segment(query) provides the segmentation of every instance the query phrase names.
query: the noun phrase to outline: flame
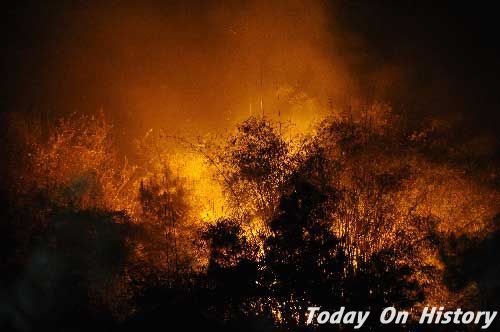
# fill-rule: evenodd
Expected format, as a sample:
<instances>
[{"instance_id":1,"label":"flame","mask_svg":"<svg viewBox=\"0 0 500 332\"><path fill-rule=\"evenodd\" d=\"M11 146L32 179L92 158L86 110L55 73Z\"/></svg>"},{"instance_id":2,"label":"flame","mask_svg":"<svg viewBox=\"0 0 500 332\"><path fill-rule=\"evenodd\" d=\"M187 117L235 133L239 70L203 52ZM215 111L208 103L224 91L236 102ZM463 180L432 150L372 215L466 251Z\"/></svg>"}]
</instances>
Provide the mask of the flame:
<instances>
[{"instance_id":1,"label":"flame","mask_svg":"<svg viewBox=\"0 0 500 332\"><path fill-rule=\"evenodd\" d=\"M190 193L190 204L193 210L195 216L199 217L203 221L212 221L226 216L228 209L228 204L221 185L214 177L213 170L204 156L194 153L183 153L173 155L171 161L171 167L176 175L186 180L186 184Z\"/></svg>"}]
</instances>

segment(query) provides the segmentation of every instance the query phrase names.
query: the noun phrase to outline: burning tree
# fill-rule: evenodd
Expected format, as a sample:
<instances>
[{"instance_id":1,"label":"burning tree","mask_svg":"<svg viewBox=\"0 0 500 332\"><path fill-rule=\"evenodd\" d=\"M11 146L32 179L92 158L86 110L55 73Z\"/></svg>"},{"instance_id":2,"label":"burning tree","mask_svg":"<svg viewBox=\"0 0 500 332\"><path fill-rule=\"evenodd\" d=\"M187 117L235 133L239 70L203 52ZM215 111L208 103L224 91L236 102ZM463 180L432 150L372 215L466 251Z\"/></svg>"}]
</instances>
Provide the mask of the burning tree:
<instances>
[{"instance_id":1,"label":"burning tree","mask_svg":"<svg viewBox=\"0 0 500 332\"><path fill-rule=\"evenodd\" d=\"M63 316L86 310L83 321L109 313L124 320L154 313L176 312L177 300L190 305L211 321L240 325L247 321L291 330L305 328L305 310L310 305L334 309L343 304L374 311L390 305L415 311L422 303L474 305L479 291L488 285L480 273L472 273L465 283L459 282L462 269L474 269L473 261L496 239L498 188L489 182L488 168L471 171L471 165L480 165L474 154L452 147L457 141L451 130L433 122L412 125L384 105L370 105L362 110L327 118L308 134L286 139L281 126L267 118L249 118L225 141L216 143L213 151L205 151L206 143L194 144L178 138L208 162L192 163L181 173L182 158L165 141L173 138L164 132L148 133L138 145L138 154L133 167L119 157L112 139L112 128L103 118L74 115L42 129L35 123L18 132L22 162L19 168L9 167L11 179L2 198L9 203L8 222L2 225L8 237L4 241L10 262L1 268L29 278L46 278L78 286L78 302L85 308L69 305L60 309ZM215 181L196 182L185 174L198 171L203 167L212 167L223 198L224 212L212 219L200 216L197 200ZM30 268L40 253L47 262L40 271L61 271L55 275L41 276ZM35 288L50 290L40 279ZM459 257L459 252L475 258ZM216 198L204 195L207 202ZM198 318L201 325L208 319Z\"/></svg>"},{"instance_id":2,"label":"burning tree","mask_svg":"<svg viewBox=\"0 0 500 332\"><path fill-rule=\"evenodd\" d=\"M250 202L243 207L247 215L258 215L266 230L261 238L261 250L256 258L259 272L256 282L262 289L255 305L265 312L272 312L278 322L287 326L299 326L304 322L302 314L309 304L327 306L348 303L364 304L372 311L388 305L410 308L418 307L421 302L452 303L456 297L447 289L444 274L446 267L441 256L441 249L450 233L475 237L479 228L488 233L493 228L492 219L496 214L495 190L482 190L482 202L469 199L477 194L475 189L479 184L472 178L460 179L469 186L459 186L454 174L461 172L461 165L433 159L426 141L414 138L429 135L429 127L405 126L404 119L383 105L369 105L358 113L326 119L318 127L315 133L305 137L300 144L285 140L268 120L252 118L242 124L222 154L230 184L237 189L230 192L237 196L233 201ZM444 214L443 201L455 199L454 206L476 212L474 228L466 227L453 209ZM436 196L436 184L449 189ZM433 144L444 144L434 137Z\"/></svg>"}]
</instances>

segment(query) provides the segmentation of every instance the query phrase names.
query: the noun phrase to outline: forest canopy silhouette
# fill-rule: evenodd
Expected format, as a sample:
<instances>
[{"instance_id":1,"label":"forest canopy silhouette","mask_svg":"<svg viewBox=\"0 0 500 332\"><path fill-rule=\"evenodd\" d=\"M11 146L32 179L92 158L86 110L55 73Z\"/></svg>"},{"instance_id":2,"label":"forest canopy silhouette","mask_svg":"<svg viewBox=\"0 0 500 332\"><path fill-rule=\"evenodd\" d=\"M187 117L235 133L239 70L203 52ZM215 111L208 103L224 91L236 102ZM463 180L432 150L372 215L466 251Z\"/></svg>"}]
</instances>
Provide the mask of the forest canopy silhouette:
<instances>
[{"instance_id":1,"label":"forest canopy silhouette","mask_svg":"<svg viewBox=\"0 0 500 332\"><path fill-rule=\"evenodd\" d=\"M41 324L56 328L83 326L90 328L104 320L103 328L134 328L135 324L151 326L160 319L179 317L185 305L196 318L184 323L192 327L208 324L225 329L271 330L322 329L305 323L307 306L335 309L344 306L377 312L390 305L415 313L427 303L472 309L485 304L497 306L497 268L492 257L498 234L498 186L492 177L495 169L458 138L456 130L448 123L430 120L410 124L386 104L367 104L325 118L306 134L290 135L284 125L265 116L249 117L225 137L185 138L168 135L166 131L150 132L137 142L136 164L116 153L112 127L103 116L73 115L47 125L12 114L7 119L11 123L5 147L17 153L11 160L2 196L6 210L3 215L2 248L6 258L1 273L6 277L3 299L3 323L18 329L33 329ZM176 140L186 154L201 157L201 164L187 165L204 169L204 176L197 179L186 176L179 164L179 152L172 151L170 140ZM219 196L202 197L206 186L220 190ZM372 321L368 328L376 331L378 325Z\"/></svg>"}]
</instances>

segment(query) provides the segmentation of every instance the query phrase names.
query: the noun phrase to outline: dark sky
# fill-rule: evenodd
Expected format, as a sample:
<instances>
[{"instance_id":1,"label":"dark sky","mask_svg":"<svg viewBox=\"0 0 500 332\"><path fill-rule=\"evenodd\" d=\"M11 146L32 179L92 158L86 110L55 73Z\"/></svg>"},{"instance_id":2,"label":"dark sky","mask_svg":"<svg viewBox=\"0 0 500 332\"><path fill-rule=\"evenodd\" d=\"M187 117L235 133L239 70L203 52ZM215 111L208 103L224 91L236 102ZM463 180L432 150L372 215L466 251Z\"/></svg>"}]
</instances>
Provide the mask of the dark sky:
<instances>
[{"instance_id":1,"label":"dark sky","mask_svg":"<svg viewBox=\"0 0 500 332\"><path fill-rule=\"evenodd\" d=\"M339 103L347 96L384 99L417 117L429 115L464 117L471 131L500 132L498 81L500 70L495 5L462 5L455 1L424 4L420 1L338 1L302 2L293 0L268 3L261 1L216 2L188 1L81 1L65 2L17 1L3 6L2 96L1 111L61 113L77 111L91 112L102 108L117 123L137 134L158 122L168 128L184 123L210 128L224 127L218 124L233 114L244 115L262 97L269 106L280 87L291 86L308 96L322 103L329 97Z\"/></svg>"},{"instance_id":2,"label":"dark sky","mask_svg":"<svg viewBox=\"0 0 500 332\"><path fill-rule=\"evenodd\" d=\"M364 40L359 50L363 57L362 65L358 67L361 76L368 71L391 64L400 67L405 73L406 79L400 80L401 88L395 98L408 99L419 99L430 108L429 112L463 112L483 126L498 128L500 98L498 92L498 79L500 72L500 61L498 43L497 13L492 5L481 5L465 4L455 1L448 2L400 1L388 1L381 5L373 1L346 1L340 4L337 18L345 29L359 36Z\"/></svg>"}]
</instances>

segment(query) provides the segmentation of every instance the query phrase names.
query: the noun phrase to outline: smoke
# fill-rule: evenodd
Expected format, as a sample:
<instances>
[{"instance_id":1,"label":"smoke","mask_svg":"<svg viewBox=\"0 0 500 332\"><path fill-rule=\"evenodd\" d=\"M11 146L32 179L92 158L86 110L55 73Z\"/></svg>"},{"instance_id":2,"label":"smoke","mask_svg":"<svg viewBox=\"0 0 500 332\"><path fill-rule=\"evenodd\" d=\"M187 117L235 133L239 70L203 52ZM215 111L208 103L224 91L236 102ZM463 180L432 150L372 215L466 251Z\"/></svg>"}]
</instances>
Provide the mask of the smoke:
<instances>
[{"instance_id":1,"label":"smoke","mask_svg":"<svg viewBox=\"0 0 500 332\"><path fill-rule=\"evenodd\" d=\"M45 19L50 22L43 45L45 57L39 60L35 74L40 82L34 90L36 105L47 105L53 112L94 111L101 109L130 134L143 134L151 127L160 127L170 130L191 130L196 132L229 127L251 114L278 115L298 122L310 120L347 95L348 77L343 61L334 46L332 22L327 4L319 1L262 1L222 2L213 1L195 2L171 1L166 3L153 1L140 2L114 1L103 4L82 4L53 8Z\"/></svg>"},{"instance_id":2,"label":"smoke","mask_svg":"<svg viewBox=\"0 0 500 332\"><path fill-rule=\"evenodd\" d=\"M163 128L175 134L221 132L250 115L263 114L292 122L302 129L332 110L343 108L353 99L388 101L397 110L408 113L417 121L427 116L467 117L476 121L465 121L473 132L485 131L484 118L493 118L485 124L495 131L498 118L492 110L498 103L496 88L496 67L492 65L493 53L476 45L482 40L489 41L488 27L477 23L469 33L469 7L462 10L404 3L387 6L367 1L271 1L255 0L228 2L211 1L125 1L31 3L6 10L11 33L3 57L2 66L7 76L2 88L4 108L18 112L27 110L41 113L51 119L74 111L90 113L102 110L123 136L122 143L143 135L151 128Z\"/></svg>"}]
</instances>

